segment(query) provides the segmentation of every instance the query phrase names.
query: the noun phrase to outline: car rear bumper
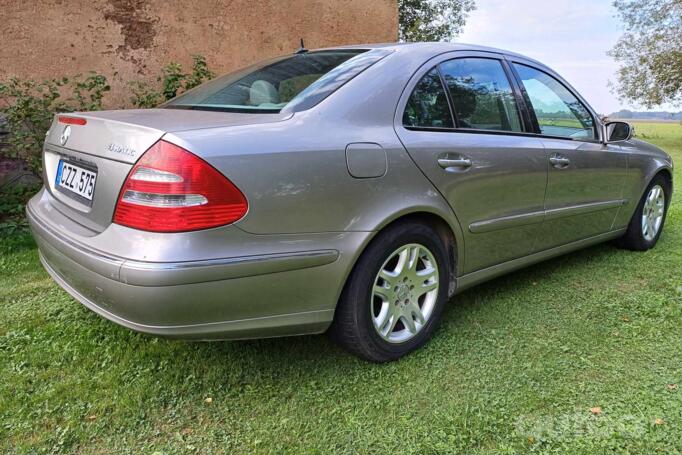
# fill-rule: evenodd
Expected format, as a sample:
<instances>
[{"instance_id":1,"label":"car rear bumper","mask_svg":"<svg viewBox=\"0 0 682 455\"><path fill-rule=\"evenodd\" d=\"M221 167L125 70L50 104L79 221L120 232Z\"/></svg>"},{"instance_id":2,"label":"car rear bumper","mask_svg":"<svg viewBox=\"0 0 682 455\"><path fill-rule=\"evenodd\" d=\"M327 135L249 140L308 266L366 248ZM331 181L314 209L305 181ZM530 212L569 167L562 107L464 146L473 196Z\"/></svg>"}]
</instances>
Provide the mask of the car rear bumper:
<instances>
[{"instance_id":1,"label":"car rear bumper","mask_svg":"<svg viewBox=\"0 0 682 455\"><path fill-rule=\"evenodd\" d=\"M336 235L336 243L323 242L326 247L287 252L261 253L268 236L260 236L255 254L229 257L173 261L141 261L107 253L86 243L88 239L62 232L60 224L51 219L59 215L44 209L45 199L50 195L39 194L27 205L27 214L33 234L39 248L41 262L55 281L81 303L103 317L133 330L161 336L201 339L233 339L291 335L323 332L333 319L334 308L356 249L365 241L367 234ZM177 242L188 238L168 236L169 241ZM316 242L306 242L315 246L323 246Z\"/></svg>"}]
</instances>

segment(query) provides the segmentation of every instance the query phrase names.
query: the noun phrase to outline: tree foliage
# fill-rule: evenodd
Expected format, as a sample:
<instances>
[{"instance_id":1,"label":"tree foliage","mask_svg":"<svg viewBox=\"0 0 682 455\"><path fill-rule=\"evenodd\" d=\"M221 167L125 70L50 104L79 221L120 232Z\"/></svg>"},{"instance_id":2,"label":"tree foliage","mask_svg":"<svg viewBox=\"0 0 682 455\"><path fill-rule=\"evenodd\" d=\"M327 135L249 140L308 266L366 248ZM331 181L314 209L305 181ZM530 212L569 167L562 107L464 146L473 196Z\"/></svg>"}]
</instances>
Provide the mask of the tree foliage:
<instances>
[{"instance_id":1,"label":"tree foliage","mask_svg":"<svg viewBox=\"0 0 682 455\"><path fill-rule=\"evenodd\" d=\"M399 40L404 41L448 41L454 39L462 30L469 13L475 9L474 0L398 0L399 24Z\"/></svg>"},{"instance_id":2,"label":"tree foliage","mask_svg":"<svg viewBox=\"0 0 682 455\"><path fill-rule=\"evenodd\" d=\"M609 54L620 64L617 74L616 90L623 100L637 104L641 104L649 108L665 103L682 104L682 0L615 0L614 5L625 26L625 32Z\"/></svg>"}]
</instances>

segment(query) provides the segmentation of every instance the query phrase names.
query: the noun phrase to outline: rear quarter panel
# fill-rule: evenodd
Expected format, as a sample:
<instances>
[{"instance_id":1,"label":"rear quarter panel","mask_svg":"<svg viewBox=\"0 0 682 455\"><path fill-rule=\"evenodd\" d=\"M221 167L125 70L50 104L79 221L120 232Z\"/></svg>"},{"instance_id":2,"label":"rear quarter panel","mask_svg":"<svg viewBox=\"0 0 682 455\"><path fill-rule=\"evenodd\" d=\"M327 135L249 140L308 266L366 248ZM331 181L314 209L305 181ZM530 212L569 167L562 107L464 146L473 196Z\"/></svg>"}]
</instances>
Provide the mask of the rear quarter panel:
<instances>
[{"instance_id":1,"label":"rear quarter panel","mask_svg":"<svg viewBox=\"0 0 682 455\"><path fill-rule=\"evenodd\" d=\"M249 213L235 225L248 232L258 234L267 234L360 231L374 231L394 215L413 210L439 211L443 209L441 197L419 171L406 153L391 127L377 127L359 128L355 125L340 124L311 126L303 119L293 119L291 123L274 131L269 128L256 127L199 132L184 134L179 144L199 154L223 173L243 191L249 202ZM345 151L347 144L356 142L372 142L380 145L387 154L387 173L376 178L353 178L348 171Z\"/></svg>"}]
</instances>

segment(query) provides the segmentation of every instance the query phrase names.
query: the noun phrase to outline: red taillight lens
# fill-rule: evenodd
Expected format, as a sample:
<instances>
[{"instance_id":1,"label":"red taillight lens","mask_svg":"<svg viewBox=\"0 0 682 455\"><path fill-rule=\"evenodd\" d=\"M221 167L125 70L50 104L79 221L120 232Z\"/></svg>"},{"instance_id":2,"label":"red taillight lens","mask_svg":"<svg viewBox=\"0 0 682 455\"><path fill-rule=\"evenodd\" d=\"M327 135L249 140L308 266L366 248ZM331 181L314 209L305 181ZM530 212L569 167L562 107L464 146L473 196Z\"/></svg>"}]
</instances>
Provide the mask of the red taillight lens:
<instances>
[{"instance_id":1,"label":"red taillight lens","mask_svg":"<svg viewBox=\"0 0 682 455\"><path fill-rule=\"evenodd\" d=\"M61 123L71 125L85 125L87 124L87 120L83 118L77 117L59 115L58 118L59 123Z\"/></svg>"},{"instance_id":2,"label":"red taillight lens","mask_svg":"<svg viewBox=\"0 0 682 455\"><path fill-rule=\"evenodd\" d=\"M159 141L146 152L132 169L125 182L119 196L113 219L115 223L142 230L157 232L179 232L211 228L235 222L244 216L248 209L248 203L241 191L224 176L209 164L181 147L164 141Z\"/></svg>"}]
</instances>

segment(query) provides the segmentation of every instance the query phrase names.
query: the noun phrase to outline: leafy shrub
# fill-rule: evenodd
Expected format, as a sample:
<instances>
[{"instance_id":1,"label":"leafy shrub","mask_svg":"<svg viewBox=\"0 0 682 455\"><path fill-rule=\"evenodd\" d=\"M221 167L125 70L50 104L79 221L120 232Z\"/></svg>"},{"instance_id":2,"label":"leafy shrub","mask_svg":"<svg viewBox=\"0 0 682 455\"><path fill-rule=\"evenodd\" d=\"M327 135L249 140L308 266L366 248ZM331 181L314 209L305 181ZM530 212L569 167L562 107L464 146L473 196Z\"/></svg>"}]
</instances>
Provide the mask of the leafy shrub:
<instances>
[{"instance_id":1,"label":"leafy shrub","mask_svg":"<svg viewBox=\"0 0 682 455\"><path fill-rule=\"evenodd\" d=\"M0 105L0 111L4 114L9 130L9 147L2 151L3 157L25 160L32 171L39 175L41 171L41 152L46 133L56 112L64 112L98 110L102 108L102 100L105 94L110 88L105 77L94 72L85 77L77 76L72 79L65 78L45 80L40 82L15 78L0 83L0 100L4 105ZM71 95L67 98L62 97L65 93Z\"/></svg>"},{"instance_id":2,"label":"leafy shrub","mask_svg":"<svg viewBox=\"0 0 682 455\"><path fill-rule=\"evenodd\" d=\"M0 147L0 158L16 159L25 161L33 173L40 175L42 171L42 148L46 133L56 112L93 111L102 109L104 96L111 90L105 76L92 72L85 76L68 77L38 81L13 78L0 82L0 109L9 130L8 147ZM191 73L184 74L180 64L170 63L162 68L163 74L157 80L162 83L160 89L145 82L135 81L130 83L134 95L131 100L134 106L142 108L155 107L182 92L190 89L214 77L203 56L194 55ZM39 186L11 184L0 189L0 236L20 236L27 231L28 225L24 215L24 207L29 198L38 190Z\"/></svg>"},{"instance_id":3,"label":"leafy shrub","mask_svg":"<svg viewBox=\"0 0 682 455\"><path fill-rule=\"evenodd\" d=\"M4 237L16 235L28 232L28 223L24 215L24 209L25 205L33 194L39 189L39 185L11 185L0 190L0 237Z\"/></svg>"},{"instance_id":4,"label":"leafy shrub","mask_svg":"<svg viewBox=\"0 0 682 455\"><path fill-rule=\"evenodd\" d=\"M192 68L190 73L184 73L181 65L174 62L169 63L162 68L162 75L157 78L157 82L160 82L160 87L154 87L145 82L135 81L130 84L133 94L131 101L134 106L140 108L153 108L175 97L180 93L195 87L206 81L211 79L216 76L208 67L205 57L198 55L194 55Z\"/></svg>"},{"instance_id":5,"label":"leafy shrub","mask_svg":"<svg viewBox=\"0 0 682 455\"><path fill-rule=\"evenodd\" d=\"M9 147L0 150L0 157L25 160L32 171L39 176L41 172L42 145L55 113L59 112L90 111L102 109L103 98L110 89L105 76L93 72L88 75L39 81L11 78L5 81L0 81L0 110L4 115L10 133L8 139ZM180 64L171 62L162 68L162 75L157 80L161 83L161 87L154 87L145 82L135 81L130 83L133 92L132 103L135 107L144 108L154 107L214 77L214 73L209 70L205 57L194 54L192 68L189 73L184 73Z\"/></svg>"}]
</instances>

